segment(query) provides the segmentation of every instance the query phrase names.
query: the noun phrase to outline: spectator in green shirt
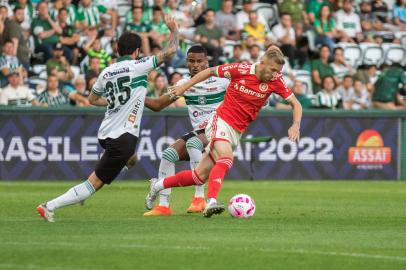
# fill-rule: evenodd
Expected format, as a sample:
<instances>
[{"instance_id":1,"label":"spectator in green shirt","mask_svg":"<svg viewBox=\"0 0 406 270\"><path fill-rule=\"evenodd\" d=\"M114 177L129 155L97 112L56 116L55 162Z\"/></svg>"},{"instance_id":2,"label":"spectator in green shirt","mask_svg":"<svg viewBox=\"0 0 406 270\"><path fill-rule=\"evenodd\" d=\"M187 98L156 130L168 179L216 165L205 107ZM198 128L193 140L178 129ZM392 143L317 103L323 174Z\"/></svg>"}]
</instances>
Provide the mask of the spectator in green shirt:
<instances>
[{"instance_id":1,"label":"spectator in green shirt","mask_svg":"<svg viewBox=\"0 0 406 270\"><path fill-rule=\"evenodd\" d=\"M280 4L279 11L280 14L285 13L290 14L292 19L292 22L294 26L297 37L301 36L303 32L303 25L309 26L308 25L308 17L305 11L305 5L303 0L285 0Z\"/></svg>"},{"instance_id":2,"label":"spectator in green shirt","mask_svg":"<svg viewBox=\"0 0 406 270\"><path fill-rule=\"evenodd\" d=\"M211 66L217 66L219 63L219 59L223 54L222 48L225 42L224 34L221 28L215 25L215 12L211 9L207 9L204 16L205 23L200 25L196 28L195 35L195 42L201 43L208 53L208 55L212 56L213 58Z\"/></svg>"},{"instance_id":3,"label":"spectator in green shirt","mask_svg":"<svg viewBox=\"0 0 406 270\"><path fill-rule=\"evenodd\" d=\"M77 63L77 59L79 54L79 49L77 45L80 39L80 35L78 34L76 29L74 26L67 24L67 20L69 15L67 9L61 8L58 13L57 19L58 25L62 28L62 32L59 38L59 43L61 43L66 57L70 63Z\"/></svg>"},{"instance_id":4,"label":"spectator in green shirt","mask_svg":"<svg viewBox=\"0 0 406 270\"><path fill-rule=\"evenodd\" d=\"M314 23L315 20L319 13L322 6L325 5L329 6L330 8L330 4L329 1L325 0L309 0L306 11L307 11L310 23Z\"/></svg>"},{"instance_id":5,"label":"spectator in green shirt","mask_svg":"<svg viewBox=\"0 0 406 270\"><path fill-rule=\"evenodd\" d=\"M108 9L104 6L95 4L92 0L81 0L80 4L77 10L77 21L79 22L79 26L81 30L85 30L89 26L97 27L101 26L102 21L101 20L101 14L107 14L111 20L109 24L115 30L117 26L117 14L113 9Z\"/></svg>"},{"instance_id":6,"label":"spectator in green shirt","mask_svg":"<svg viewBox=\"0 0 406 270\"><path fill-rule=\"evenodd\" d=\"M324 77L329 76L334 76L334 70L329 64L330 51L328 46L326 45L322 45L320 49L320 58L316 59L311 62L312 79L313 87L313 91L315 94L319 91L321 90L321 83Z\"/></svg>"},{"instance_id":7,"label":"spectator in green shirt","mask_svg":"<svg viewBox=\"0 0 406 270\"><path fill-rule=\"evenodd\" d=\"M309 108L312 107L312 102L310 98L306 95L304 93L304 88L302 82L298 80L294 80L294 85L292 89L293 93L300 103L303 109ZM292 108L287 101L283 100L282 101L276 104L275 108L278 109L290 109Z\"/></svg>"},{"instance_id":8,"label":"spectator in green shirt","mask_svg":"<svg viewBox=\"0 0 406 270\"><path fill-rule=\"evenodd\" d=\"M337 35L335 28L335 22L333 18L329 8L327 5L323 5L320 9L318 16L315 20L314 22L314 26L316 30L317 34L316 40L315 41L316 45L322 44L326 44L330 47L330 51L334 51L335 43L334 39L338 36Z\"/></svg>"},{"instance_id":9,"label":"spectator in green shirt","mask_svg":"<svg viewBox=\"0 0 406 270\"><path fill-rule=\"evenodd\" d=\"M150 55L150 51L151 51L149 42L150 32L152 30L150 24L148 24L144 22L142 22L143 11L141 6L135 6L132 10L133 18L132 16L132 21L127 23L125 27L126 32L127 31L133 31L137 33L141 38L142 42L142 51L146 56Z\"/></svg>"},{"instance_id":10,"label":"spectator in green shirt","mask_svg":"<svg viewBox=\"0 0 406 270\"><path fill-rule=\"evenodd\" d=\"M325 76L322 80L322 90L317 93L315 97L315 107L318 108L332 109L336 109L341 106L342 102L341 103L341 98L339 94L336 90L336 84L333 76Z\"/></svg>"},{"instance_id":11,"label":"spectator in green shirt","mask_svg":"<svg viewBox=\"0 0 406 270\"><path fill-rule=\"evenodd\" d=\"M168 14L170 13L170 9L165 4L165 0L154 0L152 7L147 7L144 11L142 19L143 22L148 22L153 20L153 18L154 8L159 7L160 7L163 13L164 14ZM163 16L162 17L163 19Z\"/></svg>"},{"instance_id":12,"label":"spectator in green shirt","mask_svg":"<svg viewBox=\"0 0 406 270\"><path fill-rule=\"evenodd\" d=\"M70 65L66 58L63 54L62 45L61 43L57 43L54 47L53 52L53 58L49 59L46 63L47 72L48 76L53 75L57 77L61 84L65 85L70 83L74 76Z\"/></svg>"},{"instance_id":13,"label":"spectator in green shirt","mask_svg":"<svg viewBox=\"0 0 406 270\"><path fill-rule=\"evenodd\" d=\"M62 30L57 23L52 20L48 12L48 6L47 2L43 1L37 5L38 17L33 20L32 25L32 32L34 36L35 44L35 52L38 53L42 52L46 61L52 57L52 51L53 47L58 41L58 37L62 32Z\"/></svg>"},{"instance_id":14,"label":"spectator in green shirt","mask_svg":"<svg viewBox=\"0 0 406 270\"><path fill-rule=\"evenodd\" d=\"M31 27L31 24L34 18L34 9L32 4L31 1L25 0L17 0L10 8L14 10L17 6L18 7L24 10L24 20L21 24L21 26L24 30L25 31L29 32Z\"/></svg>"},{"instance_id":15,"label":"spectator in green shirt","mask_svg":"<svg viewBox=\"0 0 406 270\"><path fill-rule=\"evenodd\" d=\"M3 42L6 40L11 40L14 45L14 53L25 68L28 71L30 66L29 55L28 38L25 33L21 25L24 20L24 9L17 7L14 9L14 14L12 18L7 18L4 23Z\"/></svg>"},{"instance_id":16,"label":"spectator in green shirt","mask_svg":"<svg viewBox=\"0 0 406 270\"><path fill-rule=\"evenodd\" d=\"M89 40L89 42L84 46L84 50L86 51L89 58L95 57L100 59L100 69L102 70L110 64L112 63L112 59L110 55L101 47L100 38L101 37L96 36Z\"/></svg>"},{"instance_id":17,"label":"spectator in green shirt","mask_svg":"<svg viewBox=\"0 0 406 270\"><path fill-rule=\"evenodd\" d=\"M406 91L406 75L404 70L400 66L396 64L384 70L380 75L378 79L375 84L375 89L372 98L374 108L383 109L388 109L392 110L399 109L406 109L406 103L404 99L400 94L400 89L399 85L402 85L403 90Z\"/></svg>"},{"instance_id":18,"label":"spectator in green shirt","mask_svg":"<svg viewBox=\"0 0 406 270\"><path fill-rule=\"evenodd\" d=\"M165 44L169 37L169 30L163 20L164 16L164 13L161 7L157 6L153 6L152 20L149 24L151 28L150 36L152 39L154 44L159 46L159 47L163 48Z\"/></svg>"},{"instance_id":19,"label":"spectator in green shirt","mask_svg":"<svg viewBox=\"0 0 406 270\"><path fill-rule=\"evenodd\" d=\"M87 98L83 97L79 95L74 91L69 91L65 89L59 89L59 84L57 76L53 75L49 75L47 81L47 86L45 90L38 96L38 102L43 106L55 106L68 105L77 103L81 102L82 103L86 103Z\"/></svg>"},{"instance_id":20,"label":"spectator in green shirt","mask_svg":"<svg viewBox=\"0 0 406 270\"><path fill-rule=\"evenodd\" d=\"M281 13L286 13L290 14L292 18L292 22L295 24L299 23L302 24L305 22L305 18L306 16L304 4L302 0L285 0L280 4L279 11Z\"/></svg>"},{"instance_id":21,"label":"spectator in green shirt","mask_svg":"<svg viewBox=\"0 0 406 270\"><path fill-rule=\"evenodd\" d=\"M68 16L68 17L65 24L77 27L79 26L77 18L78 14L76 6L72 4L72 0L64 0L62 1L63 7L67 10Z\"/></svg>"},{"instance_id":22,"label":"spectator in green shirt","mask_svg":"<svg viewBox=\"0 0 406 270\"><path fill-rule=\"evenodd\" d=\"M233 46L233 55L227 59L227 63L239 63L243 61L242 57L244 53L244 50L242 45L241 44L237 44Z\"/></svg>"}]
</instances>

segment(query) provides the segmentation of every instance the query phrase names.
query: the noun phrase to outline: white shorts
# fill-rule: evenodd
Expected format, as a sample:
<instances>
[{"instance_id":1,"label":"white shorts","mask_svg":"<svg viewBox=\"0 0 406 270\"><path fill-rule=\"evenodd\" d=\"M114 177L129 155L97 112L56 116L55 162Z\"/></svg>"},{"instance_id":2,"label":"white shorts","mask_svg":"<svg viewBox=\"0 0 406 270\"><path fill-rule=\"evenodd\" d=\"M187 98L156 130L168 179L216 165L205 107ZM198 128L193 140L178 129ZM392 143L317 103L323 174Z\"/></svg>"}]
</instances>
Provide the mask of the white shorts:
<instances>
[{"instance_id":1,"label":"white shorts","mask_svg":"<svg viewBox=\"0 0 406 270\"><path fill-rule=\"evenodd\" d=\"M206 136L209 142L208 146L206 148L206 152L209 153L211 152L213 145L215 141L226 141L231 144L233 151L239 143L242 134L237 131L215 113L209 120L207 125L205 131Z\"/></svg>"}]
</instances>

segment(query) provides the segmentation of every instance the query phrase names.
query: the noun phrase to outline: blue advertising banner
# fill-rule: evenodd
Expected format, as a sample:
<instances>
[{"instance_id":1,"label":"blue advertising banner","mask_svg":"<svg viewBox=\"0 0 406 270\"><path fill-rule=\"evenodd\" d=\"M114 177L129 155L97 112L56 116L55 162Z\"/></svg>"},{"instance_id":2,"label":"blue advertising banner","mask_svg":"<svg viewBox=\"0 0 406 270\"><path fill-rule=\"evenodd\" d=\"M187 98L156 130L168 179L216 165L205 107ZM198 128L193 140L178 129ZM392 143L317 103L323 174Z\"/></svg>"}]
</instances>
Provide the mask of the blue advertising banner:
<instances>
[{"instance_id":1,"label":"blue advertising banner","mask_svg":"<svg viewBox=\"0 0 406 270\"><path fill-rule=\"evenodd\" d=\"M288 141L287 132L291 122L291 116L260 116L249 128L244 136L248 138L258 136L273 136L273 141L254 144L249 142L240 144L236 149L234 164L227 177L233 179L363 179L399 179L400 175L399 153L400 145L400 120L395 118L372 118L304 117L301 130L302 137L299 143ZM97 133L102 116L98 114L75 115L17 114L11 116L0 114L0 179L5 180L27 179L32 180L78 180L88 176L93 170L102 150L98 144ZM121 177L127 179L148 179L156 176L162 151L176 139L192 129L187 116L177 115L149 114L144 116L137 150L139 161L136 167ZM177 170L188 168L189 162L182 162L177 166Z\"/></svg>"}]
</instances>

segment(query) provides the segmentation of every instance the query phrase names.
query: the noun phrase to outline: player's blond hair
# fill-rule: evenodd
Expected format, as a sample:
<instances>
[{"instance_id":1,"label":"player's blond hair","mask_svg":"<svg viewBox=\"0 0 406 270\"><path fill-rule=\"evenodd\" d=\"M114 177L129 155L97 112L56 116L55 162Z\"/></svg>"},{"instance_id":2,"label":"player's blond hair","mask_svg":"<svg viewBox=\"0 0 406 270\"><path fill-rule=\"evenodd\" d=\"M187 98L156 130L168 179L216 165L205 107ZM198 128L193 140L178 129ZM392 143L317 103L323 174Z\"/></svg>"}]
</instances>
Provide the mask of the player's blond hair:
<instances>
[{"instance_id":1,"label":"player's blond hair","mask_svg":"<svg viewBox=\"0 0 406 270\"><path fill-rule=\"evenodd\" d=\"M280 65L284 65L285 63L284 55L278 47L274 45L272 45L266 50L264 55L262 56L268 60L272 60L276 63Z\"/></svg>"}]
</instances>

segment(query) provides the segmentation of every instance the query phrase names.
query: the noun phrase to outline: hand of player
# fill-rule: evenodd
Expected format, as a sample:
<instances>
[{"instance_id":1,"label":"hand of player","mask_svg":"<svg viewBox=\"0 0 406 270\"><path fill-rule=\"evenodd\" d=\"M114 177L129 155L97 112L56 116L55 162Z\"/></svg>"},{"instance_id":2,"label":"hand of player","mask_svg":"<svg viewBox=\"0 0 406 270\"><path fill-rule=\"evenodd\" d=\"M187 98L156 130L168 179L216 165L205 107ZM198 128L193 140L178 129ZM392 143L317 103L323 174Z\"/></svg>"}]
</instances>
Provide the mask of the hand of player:
<instances>
[{"instance_id":1,"label":"hand of player","mask_svg":"<svg viewBox=\"0 0 406 270\"><path fill-rule=\"evenodd\" d=\"M299 141L300 137L300 128L298 124L293 124L288 130L288 136L291 141Z\"/></svg>"},{"instance_id":2,"label":"hand of player","mask_svg":"<svg viewBox=\"0 0 406 270\"><path fill-rule=\"evenodd\" d=\"M172 93L177 96L179 96L183 95L184 91L185 92L181 85L177 86L173 86L168 88L168 92L171 93Z\"/></svg>"},{"instance_id":3,"label":"hand of player","mask_svg":"<svg viewBox=\"0 0 406 270\"><path fill-rule=\"evenodd\" d=\"M173 16L169 15L165 15L164 19L165 23L170 31L171 32L173 33L178 31L178 27L176 22Z\"/></svg>"}]
</instances>

